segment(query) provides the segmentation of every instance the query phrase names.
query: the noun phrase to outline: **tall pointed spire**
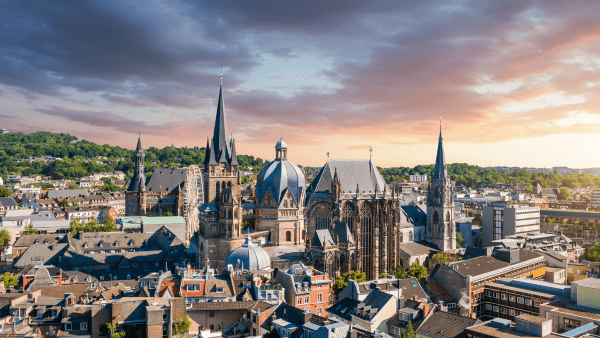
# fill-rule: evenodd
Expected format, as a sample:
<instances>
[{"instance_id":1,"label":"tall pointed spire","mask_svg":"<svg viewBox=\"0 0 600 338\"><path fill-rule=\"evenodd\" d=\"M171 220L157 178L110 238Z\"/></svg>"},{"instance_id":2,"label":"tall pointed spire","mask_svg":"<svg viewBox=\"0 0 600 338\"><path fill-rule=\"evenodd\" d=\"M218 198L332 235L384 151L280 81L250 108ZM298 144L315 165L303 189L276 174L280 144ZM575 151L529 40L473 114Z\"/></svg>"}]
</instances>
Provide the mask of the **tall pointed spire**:
<instances>
[{"instance_id":1,"label":"tall pointed spire","mask_svg":"<svg viewBox=\"0 0 600 338\"><path fill-rule=\"evenodd\" d=\"M209 160L208 165L218 165L218 162L216 161L215 152L215 147L214 142L212 146L212 147L209 148L209 152L208 157L209 155Z\"/></svg>"},{"instance_id":2,"label":"tall pointed spire","mask_svg":"<svg viewBox=\"0 0 600 338\"><path fill-rule=\"evenodd\" d=\"M235 145L235 140L232 135L232 141L231 158L230 165L235 166L233 165L237 166L239 165L238 163L236 150Z\"/></svg>"},{"instance_id":3,"label":"tall pointed spire","mask_svg":"<svg viewBox=\"0 0 600 338\"><path fill-rule=\"evenodd\" d=\"M446 179L448 175L447 173L447 169L443 147L443 140L441 126L441 119L440 122L440 130L438 147L435 165L434 169L433 178L431 179Z\"/></svg>"},{"instance_id":4,"label":"tall pointed spire","mask_svg":"<svg viewBox=\"0 0 600 338\"><path fill-rule=\"evenodd\" d=\"M141 137L141 132L138 132L138 140L137 144L136 151L138 151L142 150Z\"/></svg>"},{"instance_id":5,"label":"tall pointed spire","mask_svg":"<svg viewBox=\"0 0 600 338\"><path fill-rule=\"evenodd\" d=\"M202 164L207 165L209 164L209 154L211 150L210 147L209 139L207 136L207 144L205 150L204 163Z\"/></svg>"},{"instance_id":6,"label":"tall pointed spire","mask_svg":"<svg viewBox=\"0 0 600 338\"><path fill-rule=\"evenodd\" d=\"M222 86L221 84L220 89L216 117L215 125L213 135L212 145L212 149L216 157L218 157L220 162L223 157L227 163L229 159L231 146L229 136L227 130L226 120L224 108L223 93Z\"/></svg>"}]
</instances>

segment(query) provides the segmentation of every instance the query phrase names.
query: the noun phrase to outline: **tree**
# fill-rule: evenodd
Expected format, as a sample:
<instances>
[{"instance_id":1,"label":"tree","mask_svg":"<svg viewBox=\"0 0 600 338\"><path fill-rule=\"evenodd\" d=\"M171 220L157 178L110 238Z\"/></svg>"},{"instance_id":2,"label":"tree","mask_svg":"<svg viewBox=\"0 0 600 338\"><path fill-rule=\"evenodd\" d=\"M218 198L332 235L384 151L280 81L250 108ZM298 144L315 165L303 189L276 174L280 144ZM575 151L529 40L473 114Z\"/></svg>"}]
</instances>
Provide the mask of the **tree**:
<instances>
[{"instance_id":1,"label":"tree","mask_svg":"<svg viewBox=\"0 0 600 338\"><path fill-rule=\"evenodd\" d=\"M423 266L418 264L415 261L407 270L407 274L420 280L422 278L426 276L427 276L427 268Z\"/></svg>"},{"instance_id":2,"label":"tree","mask_svg":"<svg viewBox=\"0 0 600 338\"><path fill-rule=\"evenodd\" d=\"M169 211L168 211L164 213L164 216L173 216L173 213Z\"/></svg>"},{"instance_id":3,"label":"tree","mask_svg":"<svg viewBox=\"0 0 600 338\"><path fill-rule=\"evenodd\" d=\"M429 261L430 263L430 265L434 266L438 264L446 264L452 262L452 260L449 256L442 253L436 253L438 254L434 254Z\"/></svg>"},{"instance_id":4,"label":"tree","mask_svg":"<svg viewBox=\"0 0 600 338\"><path fill-rule=\"evenodd\" d=\"M121 325L117 323L118 324L113 325L112 323L107 323L106 325L110 333L111 338L125 338L126 334L126 332L121 330Z\"/></svg>"},{"instance_id":5,"label":"tree","mask_svg":"<svg viewBox=\"0 0 600 338\"><path fill-rule=\"evenodd\" d=\"M7 229L3 229L1 230L0 231L0 249L3 250L9 245L10 245L11 240L11 236Z\"/></svg>"},{"instance_id":6,"label":"tree","mask_svg":"<svg viewBox=\"0 0 600 338\"><path fill-rule=\"evenodd\" d=\"M109 214L103 222L101 228L101 232L114 232L119 231L119 230L116 224L111 216Z\"/></svg>"},{"instance_id":7,"label":"tree","mask_svg":"<svg viewBox=\"0 0 600 338\"><path fill-rule=\"evenodd\" d=\"M356 271L350 271L352 272L342 274L342 275L337 277L334 284L334 293L337 297L341 291L347 287L347 283L348 279L351 279L357 281L358 283L365 282L366 280L366 275L364 272Z\"/></svg>"},{"instance_id":8,"label":"tree","mask_svg":"<svg viewBox=\"0 0 600 338\"><path fill-rule=\"evenodd\" d=\"M9 188L5 187L0 187L0 197L10 197L12 194Z\"/></svg>"},{"instance_id":9,"label":"tree","mask_svg":"<svg viewBox=\"0 0 600 338\"><path fill-rule=\"evenodd\" d=\"M470 217L474 217L475 214L473 210L469 210L468 212L468 216Z\"/></svg>"},{"instance_id":10,"label":"tree","mask_svg":"<svg viewBox=\"0 0 600 338\"><path fill-rule=\"evenodd\" d=\"M70 226L68 230L69 232L75 234L84 231L84 226L80 219L76 218L77 219L73 219L70 223Z\"/></svg>"},{"instance_id":11,"label":"tree","mask_svg":"<svg viewBox=\"0 0 600 338\"><path fill-rule=\"evenodd\" d=\"M561 200L568 200L570 196L570 194L569 189L565 187L561 187L558 195L558 199Z\"/></svg>"},{"instance_id":12,"label":"tree","mask_svg":"<svg viewBox=\"0 0 600 338\"><path fill-rule=\"evenodd\" d=\"M387 274L385 273L380 273L378 277L378 278L382 279L380 278L386 278L387 276Z\"/></svg>"},{"instance_id":13,"label":"tree","mask_svg":"<svg viewBox=\"0 0 600 338\"><path fill-rule=\"evenodd\" d=\"M600 243L599 243L588 249L588 251L582 256L582 260L594 262L600 262Z\"/></svg>"},{"instance_id":14,"label":"tree","mask_svg":"<svg viewBox=\"0 0 600 338\"><path fill-rule=\"evenodd\" d=\"M465 247L465 243L461 232L457 232L456 243L458 248L463 248Z\"/></svg>"},{"instance_id":15,"label":"tree","mask_svg":"<svg viewBox=\"0 0 600 338\"><path fill-rule=\"evenodd\" d=\"M411 322L409 321L406 327L402 332L400 336L400 338L416 338L416 333L415 333L413 328Z\"/></svg>"},{"instance_id":16,"label":"tree","mask_svg":"<svg viewBox=\"0 0 600 338\"><path fill-rule=\"evenodd\" d=\"M0 280L4 282L4 287L7 288L12 286L13 287L17 286L18 282L18 277L8 272L3 273L5 274L0 275Z\"/></svg>"},{"instance_id":17,"label":"tree","mask_svg":"<svg viewBox=\"0 0 600 338\"><path fill-rule=\"evenodd\" d=\"M32 224L31 224L25 228L27 229L20 234L22 235L33 235L37 234L37 231L34 229Z\"/></svg>"},{"instance_id":18,"label":"tree","mask_svg":"<svg viewBox=\"0 0 600 338\"><path fill-rule=\"evenodd\" d=\"M63 199L60 203L60 206L64 208L65 207L69 207L70 205L69 201L67 199Z\"/></svg>"},{"instance_id":19,"label":"tree","mask_svg":"<svg viewBox=\"0 0 600 338\"><path fill-rule=\"evenodd\" d=\"M75 184L74 184L72 185L70 185L69 188L71 190L76 190L81 188L77 185Z\"/></svg>"},{"instance_id":20,"label":"tree","mask_svg":"<svg viewBox=\"0 0 600 338\"><path fill-rule=\"evenodd\" d=\"M405 271L400 263L398 263L396 267L396 268L389 272L396 278L399 279L404 279L408 277L407 273Z\"/></svg>"},{"instance_id":21,"label":"tree","mask_svg":"<svg viewBox=\"0 0 600 338\"><path fill-rule=\"evenodd\" d=\"M190 319L188 315L185 315L181 321L177 321L177 319L176 318L173 324L173 335L183 334L188 333L191 323Z\"/></svg>"}]
</instances>

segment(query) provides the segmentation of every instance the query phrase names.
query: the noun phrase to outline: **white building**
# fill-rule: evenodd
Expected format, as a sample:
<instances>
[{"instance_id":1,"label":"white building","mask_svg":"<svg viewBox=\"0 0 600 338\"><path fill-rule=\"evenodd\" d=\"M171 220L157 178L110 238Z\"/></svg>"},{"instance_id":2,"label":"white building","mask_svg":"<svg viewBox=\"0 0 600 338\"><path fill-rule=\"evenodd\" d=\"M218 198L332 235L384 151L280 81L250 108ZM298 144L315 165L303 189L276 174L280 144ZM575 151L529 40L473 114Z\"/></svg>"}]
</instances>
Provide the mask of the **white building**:
<instances>
[{"instance_id":1,"label":"white building","mask_svg":"<svg viewBox=\"0 0 600 338\"><path fill-rule=\"evenodd\" d=\"M413 182L422 183L426 183L427 181L427 175L410 175L410 181Z\"/></svg>"},{"instance_id":2,"label":"white building","mask_svg":"<svg viewBox=\"0 0 600 338\"><path fill-rule=\"evenodd\" d=\"M490 206L484 206L482 211L483 217L482 223L483 247L490 246L492 241L502 239L512 235L524 235L530 233L540 233L540 208L536 206L532 206L519 204L494 203Z\"/></svg>"}]
</instances>

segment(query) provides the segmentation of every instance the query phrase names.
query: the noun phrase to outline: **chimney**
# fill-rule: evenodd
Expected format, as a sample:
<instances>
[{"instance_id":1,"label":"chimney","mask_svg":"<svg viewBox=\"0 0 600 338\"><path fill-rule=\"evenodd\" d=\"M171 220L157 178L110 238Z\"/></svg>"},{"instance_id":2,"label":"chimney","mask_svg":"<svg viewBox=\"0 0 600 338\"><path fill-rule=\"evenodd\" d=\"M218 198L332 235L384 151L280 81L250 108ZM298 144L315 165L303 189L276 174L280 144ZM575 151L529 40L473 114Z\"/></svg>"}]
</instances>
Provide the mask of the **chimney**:
<instances>
[{"instance_id":1,"label":"chimney","mask_svg":"<svg viewBox=\"0 0 600 338\"><path fill-rule=\"evenodd\" d=\"M444 306L444 302L441 300L439 300L438 303L440 310L441 311L442 311L446 312L447 310Z\"/></svg>"},{"instance_id":2,"label":"chimney","mask_svg":"<svg viewBox=\"0 0 600 338\"><path fill-rule=\"evenodd\" d=\"M308 323L311 317L312 317L312 313L308 311L305 311L303 314L303 322L304 324Z\"/></svg>"},{"instance_id":3,"label":"chimney","mask_svg":"<svg viewBox=\"0 0 600 338\"><path fill-rule=\"evenodd\" d=\"M428 313L430 309L430 305L427 303L426 302L423 306L422 310L423 312L423 317L425 317Z\"/></svg>"},{"instance_id":4,"label":"chimney","mask_svg":"<svg viewBox=\"0 0 600 338\"><path fill-rule=\"evenodd\" d=\"M414 295L413 298L414 301L418 301L418 296L416 295Z\"/></svg>"}]
</instances>

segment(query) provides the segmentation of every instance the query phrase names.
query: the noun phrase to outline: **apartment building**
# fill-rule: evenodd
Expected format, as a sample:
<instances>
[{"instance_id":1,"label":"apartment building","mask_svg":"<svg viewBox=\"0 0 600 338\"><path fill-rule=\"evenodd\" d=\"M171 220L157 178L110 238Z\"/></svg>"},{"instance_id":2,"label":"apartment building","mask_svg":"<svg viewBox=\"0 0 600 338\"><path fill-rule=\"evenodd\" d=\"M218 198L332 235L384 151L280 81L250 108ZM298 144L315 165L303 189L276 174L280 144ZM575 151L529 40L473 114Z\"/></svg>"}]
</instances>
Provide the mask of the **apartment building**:
<instances>
[{"instance_id":1,"label":"apartment building","mask_svg":"<svg viewBox=\"0 0 600 338\"><path fill-rule=\"evenodd\" d=\"M493 240L500 240L513 235L525 235L529 233L540 233L540 208L536 206L532 206L520 204L494 203L490 206L484 206L482 212L483 216L482 221L483 246L491 246Z\"/></svg>"}]
</instances>

